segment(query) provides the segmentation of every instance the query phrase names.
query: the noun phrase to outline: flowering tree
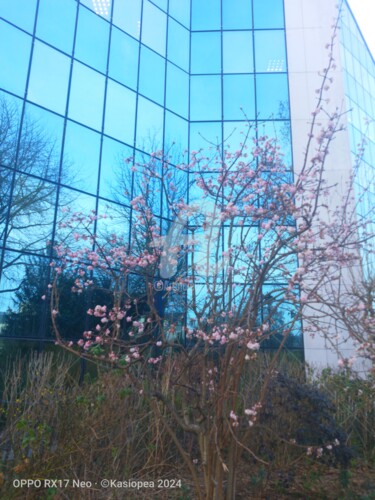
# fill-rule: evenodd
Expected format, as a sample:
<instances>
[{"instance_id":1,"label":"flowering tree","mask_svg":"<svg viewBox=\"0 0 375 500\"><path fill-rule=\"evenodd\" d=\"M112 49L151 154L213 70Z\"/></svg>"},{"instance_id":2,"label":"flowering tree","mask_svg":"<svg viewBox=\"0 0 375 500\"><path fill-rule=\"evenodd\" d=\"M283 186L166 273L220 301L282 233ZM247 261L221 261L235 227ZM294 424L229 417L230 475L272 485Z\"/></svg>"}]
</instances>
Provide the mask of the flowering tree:
<instances>
[{"instance_id":1,"label":"flowering tree","mask_svg":"<svg viewBox=\"0 0 375 500\"><path fill-rule=\"evenodd\" d=\"M103 236L96 229L97 222L109 215L74 213L63 226L67 237L56 249L55 278L51 288L51 312L57 343L75 354L123 369L129 384L149 400L190 471L199 498L235 498L237 462L245 452L254 459L266 463L266 459L255 455L251 448L251 442L279 354L286 345L298 347L303 323L307 332L333 335L322 310L343 314L340 325L347 324L348 306L327 303L327 291L340 272L360 264L360 248L369 237L365 233L366 221L357 216L351 180L341 208L327 214L326 198L334 188L326 183L325 164L333 138L342 129L340 112L331 113L326 127L319 126L330 67L333 58L324 73L316 109L313 114L304 163L296 177L284 162L277 140L249 127L237 151L218 145L208 153L193 150L189 163L175 166L160 151L152 154L149 163L130 162L130 168L138 177L143 190L130 201L132 222L130 238L125 240L114 234ZM64 273L75 273L73 293L90 295L96 284L106 282L106 300L89 305L85 332L77 345L61 337L59 322L59 282ZM257 390L245 392L242 387L249 383L249 366L257 358L260 347L269 344L276 352ZM170 216L164 232L147 192L156 183L160 185ZM190 198L171 199L171 178L176 168L190 185ZM204 480L204 494L200 482L201 476L179 432L186 432L195 436L198 460ZM318 456L338 445L334 440L307 452ZM165 415L177 424L172 427ZM179 313L170 316L171 308Z\"/></svg>"}]
</instances>

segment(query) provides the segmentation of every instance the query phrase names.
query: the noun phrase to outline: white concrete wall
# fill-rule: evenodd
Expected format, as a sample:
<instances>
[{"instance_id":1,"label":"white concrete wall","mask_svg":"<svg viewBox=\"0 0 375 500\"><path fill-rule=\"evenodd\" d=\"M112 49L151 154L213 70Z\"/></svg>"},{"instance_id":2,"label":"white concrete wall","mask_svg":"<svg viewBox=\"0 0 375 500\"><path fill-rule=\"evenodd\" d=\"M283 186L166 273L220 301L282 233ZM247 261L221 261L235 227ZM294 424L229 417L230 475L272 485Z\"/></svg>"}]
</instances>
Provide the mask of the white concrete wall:
<instances>
[{"instance_id":1,"label":"white concrete wall","mask_svg":"<svg viewBox=\"0 0 375 500\"><path fill-rule=\"evenodd\" d=\"M285 10L291 113L293 144L294 169L297 174L303 163L313 111L317 105L317 89L321 88L322 78L319 74L328 65L329 52L325 47L331 40L334 24L337 17L337 0L285 0ZM338 133L332 145L326 166L328 183L339 184L327 201L332 206L339 204L352 168L349 137L348 130ZM321 368L328 365L337 367L338 357L337 352L324 337L317 335L313 338L305 333L304 340L306 361L310 364ZM333 112L336 108L345 112L344 84L340 56L339 40L336 39L333 54L335 60L336 68L330 72L333 82L325 97L330 100L325 105L327 112ZM353 344L344 331L339 331L332 323L331 330L331 339L339 333L341 338L341 345L332 340L344 357L350 357L354 352ZM324 125L327 120L323 115L318 121ZM325 314L322 309L321 314L323 319ZM343 125L347 125L343 116ZM309 156L313 156L313 149Z\"/></svg>"}]
</instances>

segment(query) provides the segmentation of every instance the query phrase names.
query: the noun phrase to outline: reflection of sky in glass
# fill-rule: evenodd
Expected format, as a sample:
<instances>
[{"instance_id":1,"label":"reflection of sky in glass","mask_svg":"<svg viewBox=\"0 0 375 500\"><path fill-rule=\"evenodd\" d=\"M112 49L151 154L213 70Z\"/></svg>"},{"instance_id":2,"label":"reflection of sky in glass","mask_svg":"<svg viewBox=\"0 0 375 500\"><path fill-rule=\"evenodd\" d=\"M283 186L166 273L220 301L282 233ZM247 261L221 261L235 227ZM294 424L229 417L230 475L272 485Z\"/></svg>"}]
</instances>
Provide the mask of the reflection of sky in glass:
<instances>
[{"instance_id":1,"label":"reflection of sky in glass","mask_svg":"<svg viewBox=\"0 0 375 500\"><path fill-rule=\"evenodd\" d=\"M16 10L14 0L0 0L0 15L11 23L0 22L0 63L5 70L0 75L0 88L22 97L27 95L26 116L36 116L44 128L54 130L55 148L61 159L62 187L59 193L66 200L72 192L72 210L105 209L108 200L113 202L112 210L116 211L115 202L126 203L118 174L127 174L124 156L146 157L143 152L163 148L169 151L172 163L186 160L185 148L209 150L226 137L234 150L242 142L247 128L246 117L252 121L278 119L277 131L283 138L289 161L291 148L287 148L289 126L285 41L282 0L79 0L39 0L33 56L29 64L37 0L16 0L24 9ZM155 205L155 210L161 210L160 203ZM75 174L69 179L70 168ZM64 235L58 231L57 239Z\"/></svg>"},{"instance_id":2,"label":"reflection of sky in glass","mask_svg":"<svg viewBox=\"0 0 375 500\"><path fill-rule=\"evenodd\" d=\"M358 206L359 213L366 219L375 203L375 193L373 188L375 181L375 98L375 66L371 54L367 49L356 23L348 9L344 8L342 19L340 38L345 80L345 90L347 101L348 118L352 157L355 163L359 147L365 138L364 154L356 176L357 195L360 199ZM375 221L369 221L367 229L368 233L375 233ZM368 255L369 263L373 262L373 258Z\"/></svg>"},{"instance_id":3,"label":"reflection of sky in glass","mask_svg":"<svg viewBox=\"0 0 375 500\"><path fill-rule=\"evenodd\" d=\"M13 29L10 25L0 20L0 87L23 97L25 90L28 66L31 49L32 38L19 30Z\"/></svg>"}]
</instances>

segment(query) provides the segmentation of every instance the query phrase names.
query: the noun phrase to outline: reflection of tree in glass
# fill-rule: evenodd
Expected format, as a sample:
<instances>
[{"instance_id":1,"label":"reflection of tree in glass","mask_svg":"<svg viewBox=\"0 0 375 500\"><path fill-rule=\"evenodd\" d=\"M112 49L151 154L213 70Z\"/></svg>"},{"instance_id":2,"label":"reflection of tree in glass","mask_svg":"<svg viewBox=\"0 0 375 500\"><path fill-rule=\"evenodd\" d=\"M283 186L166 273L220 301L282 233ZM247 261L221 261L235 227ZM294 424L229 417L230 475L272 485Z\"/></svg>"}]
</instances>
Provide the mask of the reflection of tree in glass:
<instances>
[{"instance_id":1,"label":"reflection of tree in glass","mask_svg":"<svg viewBox=\"0 0 375 500\"><path fill-rule=\"evenodd\" d=\"M182 198L186 198L187 188L187 173L178 168L182 156L178 154L176 145L166 146L163 154L161 148L154 139L149 138L142 146L142 151L152 151L156 152L160 151L160 158L156 154L151 161L156 165L155 171L160 173L160 179L156 179L154 175L150 176L145 175L144 169L141 173L132 168L134 160L138 163L142 164L146 167L150 162L150 156L145 153L138 152L135 159L119 158L116 173L117 182L115 187L114 197L117 202L129 206L131 200L137 196L142 196L154 215L168 218L171 217L171 206ZM166 168L162 166L166 164L174 164L177 168L168 168L166 173ZM161 205L161 199L162 195L164 199L162 208Z\"/></svg>"},{"instance_id":2,"label":"reflection of tree in glass","mask_svg":"<svg viewBox=\"0 0 375 500\"><path fill-rule=\"evenodd\" d=\"M29 257L24 265L25 273L18 289L13 295L12 304L4 314L3 322L2 335L17 338L52 338L52 327L48 296L48 284L50 277L48 260L43 257ZM61 292L59 303L60 314L58 320L64 339L78 339L87 326L86 313L89 306L90 300L110 306L111 299L109 293L110 285L107 281L99 279L96 289L89 292L85 291L81 294L72 293L75 280L74 276L68 274L59 276L58 282Z\"/></svg>"},{"instance_id":3,"label":"reflection of tree in glass","mask_svg":"<svg viewBox=\"0 0 375 500\"><path fill-rule=\"evenodd\" d=\"M29 251L37 253L44 253L46 240L51 235L56 199L56 182L59 177L59 169L60 159L55 145L48 132L43 129L39 123L25 117L22 121L22 134L21 130L21 117L18 108L4 98L0 100L0 240L5 247L23 252ZM14 254L8 259L6 254L1 270L9 280L12 276L11 269L21 257L21 254ZM60 205L66 205L68 200L60 200Z\"/></svg>"},{"instance_id":4,"label":"reflection of tree in glass","mask_svg":"<svg viewBox=\"0 0 375 500\"><path fill-rule=\"evenodd\" d=\"M37 337L41 324L41 319L43 316L43 301L41 297L45 294L46 286L48 282L49 266L43 263L41 258L34 257L29 259L28 263L24 265L25 275L13 297L13 301L14 307L10 308L4 313L2 335L16 337Z\"/></svg>"},{"instance_id":5,"label":"reflection of tree in glass","mask_svg":"<svg viewBox=\"0 0 375 500\"><path fill-rule=\"evenodd\" d=\"M284 299L270 293L263 294L261 308L263 319L258 323L267 324L270 328L264 332L264 336L263 347L273 349L277 349L284 340L284 332L288 330L290 321L292 322L296 313L295 309L292 304L288 304ZM298 322L296 327L290 331L285 345L288 348L301 348L301 338Z\"/></svg>"}]
</instances>

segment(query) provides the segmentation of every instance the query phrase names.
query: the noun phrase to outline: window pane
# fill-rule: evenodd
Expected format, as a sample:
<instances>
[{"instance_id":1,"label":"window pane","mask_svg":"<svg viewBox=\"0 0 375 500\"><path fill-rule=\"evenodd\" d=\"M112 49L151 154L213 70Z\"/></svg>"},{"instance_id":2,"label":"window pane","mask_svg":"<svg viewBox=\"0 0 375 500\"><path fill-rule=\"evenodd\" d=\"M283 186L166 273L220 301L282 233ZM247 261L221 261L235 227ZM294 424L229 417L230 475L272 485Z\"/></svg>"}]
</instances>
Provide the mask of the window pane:
<instances>
[{"instance_id":1,"label":"window pane","mask_svg":"<svg viewBox=\"0 0 375 500\"><path fill-rule=\"evenodd\" d=\"M165 143L164 148L166 151L170 151L171 159L172 163L177 164L183 161L186 157L185 152L188 146L188 122L185 120L167 111L165 118Z\"/></svg>"},{"instance_id":2,"label":"window pane","mask_svg":"<svg viewBox=\"0 0 375 500\"><path fill-rule=\"evenodd\" d=\"M106 104L105 133L114 137L115 138L133 145L134 137L135 108L136 106L136 94L132 91L112 81L108 81L107 97Z\"/></svg>"},{"instance_id":3,"label":"window pane","mask_svg":"<svg viewBox=\"0 0 375 500\"><path fill-rule=\"evenodd\" d=\"M165 59L160 56L146 47L142 46L141 51L141 59L139 85L139 91L146 96L156 101L160 104L164 104L164 91L165 69Z\"/></svg>"},{"instance_id":4,"label":"window pane","mask_svg":"<svg viewBox=\"0 0 375 500\"><path fill-rule=\"evenodd\" d=\"M191 63L192 73L221 73L221 38L220 33L212 33L208 32L206 33L192 33L191 36Z\"/></svg>"},{"instance_id":5,"label":"window pane","mask_svg":"<svg viewBox=\"0 0 375 500\"><path fill-rule=\"evenodd\" d=\"M155 104L140 96L139 95L138 104L137 129L137 146L145 151L157 150L163 148L163 109Z\"/></svg>"},{"instance_id":6,"label":"window pane","mask_svg":"<svg viewBox=\"0 0 375 500\"><path fill-rule=\"evenodd\" d=\"M104 86L105 80L103 76L75 61L74 63L69 108L69 117L98 130L101 130L103 110Z\"/></svg>"},{"instance_id":7,"label":"window pane","mask_svg":"<svg viewBox=\"0 0 375 500\"><path fill-rule=\"evenodd\" d=\"M276 31L268 30L266 31L261 31L255 32L255 47L256 69L257 72L286 72L285 38L284 31Z\"/></svg>"},{"instance_id":8,"label":"window pane","mask_svg":"<svg viewBox=\"0 0 375 500\"><path fill-rule=\"evenodd\" d=\"M221 9L220 0L192 0L192 30L220 30L221 26Z\"/></svg>"},{"instance_id":9,"label":"window pane","mask_svg":"<svg viewBox=\"0 0 375 500\"><path fill-rule=\"evenodd\" d=\"M25 110L25 116L23 121L21 139L18 158L17 167L24 172L53 180L57 182L59 177L59 173L64 120L62 117L31 104L27 103Z\"/></svg>"},{"instance_id":10,"label":"window pane","mask_svg":"<svg viewBox=\"0 0 375 500\"><path fill-rule=\"evenodd\" d=\"M282 159L285 165L289 168L292 166L291 136L291 126L289 121L267 121L258 126L259 132L263 135L267 135L272 138L276 138L280 147L280 153L283 153Z\"/></svg>"},{"instance_id":11,"label":"window pane","mask_svg":"<svg viewBox=\"0 0 375 500\"><path fill-rule=\"evenodd\" d=\"M169 0L169 14L184 25L185 27L190 28L190 0Z\"/></svg>"},{"instance_id":12,"label":"window pane","mask_svg":"<svg viewBox=\"0 0 375 500\"><path fill-rule=\"evenodd\" d=\"M252 75L228 75L224 77L224 119L237 120L245 119L247 118L251 120L255 118L254 79Z\"/></svg>"},{"instance_id":13,"label":"window pane","mask_svg":"<svg viewBox=\"0 0 375 500\"><path fill-rule=\"evenodd\" d=\"M252 9L251 0L222 0L223 16L223 29L252 29Z\"/></svg>"},{"instance_id":14,"label":"window pane","mask_svg":"<svg viewBox=\"0 0 375 500\"><path fill-rule=\"evenodd\" d=\"M143 173L136 171L134 174L133 195L134 197L139 196L143 196L146 201L147 205L151 210L154 215L159 216L161 215L161 207L162 185L161 180L154 176L150 176L146 184ZM149 164L151 161L150 155L135 152L135 159L137 163L145 164ZM137 235L133 235L133 238L137 239L141 246L144 244L145 232L140 227L140 237ZM134 224L138 218L136 212L132 215ZM155 164L156 170L161 164Z\"/></svg>"},{"instance_id":15,"label":"window pane","mask_svg":"<svg viewBox=\"0 0 375 500\"><path fill-rule=\"evenodd\" d=\"M50 271L49 260L41 256L26 256L18 252L5 252L5 269L2 277L0 289L0 311L3 315L2 320L2 335L17 338L30 338L51 337L49 320L46 328L45 319L48 315L48 300L44 301L40 298L46 292ZM25 351L31 348L37 349L37 344L31 345L31 343L17 340L16 349L19 353L20 344ZM4 341L4 350L8 349L14 342Z\"/></svg>"},{"instance_id":16,"label":"window pane","mask_svg":"<svg viewBox=\"0 0 375 500\"><path fill-rule=\"evenodd\" d=\"M0 167L0 246L3 245L3 242L5 234L5 228L7 220L12 185L14 172L5 168ZM0 255L1 257L1 250Z\"/></svg>"},{"instance_id":17,"label":"window pane","mask_svg":"<svg viewBox=\"0 0 375 500\"><path fill-rule=\"evenodd\" d=\"M192 120L221 120L221 78L218 76L193 76L191 79L191 106L190 111Z\"/></svg>"},{"instance_id":18,"label":"window pane","mask_svg":"<svg viewBox=\"0 0 375 500\"><path fill-rule=\"evenodd\" d=\"M143 6L142 29L142 42L163 56L165 56L166 42L166 15L147 0L145 0Z\"/></svg>"},{"instance_id":19,"label":"window pane","mask_svg":"<svg viewBox=\"0 0 375 500\"><path fill-rule=\"evenodd\" d=\"M8 90L23 97L25 92L26 80L30 55L32 38L4 22L0 20L0 86L4 89Z\"/></svg>"},{"instance_id":20,"label":"window pane","mask_svg":"<svg viewBox=\"0 0 375 500\"><path fill-rule=\"evenodd\" d=\"M257 99L257 112L260 119L268 119L272 118L281 119L289 119L289 113L288 86L287 76L279 74L267 74L263 75L257 75L256 79Z\"/></svg>"},{"instance_id":21,"label":"window pane","mask_svg":"<svg viewBox=\"0 0 375 500\"><path fill-rule=\"evenodd\" d=\"M223 32L223 69L224 73L246 73L253 72L253 53L252 32Z\"/></svg>"},{"instance_id":22,"label":"window pane","mask_svg":"<svg viewBox=\"0 0 375 500\"><path fill-rule=\"evenodd\" d=\"M125 245L128 243L129 239L130 221L131 217L129 208L111 202L106 200L99 200L98 213L100 215L106 215L106 217L99 217L97 224L97 233L99 237L99 242L102 238L104 242L108 242L108 236L115 234L117 238L122 238Z\"/></svg>"},{"instance_id":23,"label":"window pane","mask_svg":"<svg viewBox=\"0 0 375 500\"><path fill-rule=\"evenodd\" d=\"M22 174L17 174L13 191L11 213L11 226L8 230L7 247L25 251L25 250L41 253L45 252L47 240L51 238L55 207L56 197L56 185L52 184L45 180Z\"/></svg>"},{"instance_id":24,"label":"window pane","mask_svg":"<svg viewBox=\"0 0 375 500\"><path fill-rule=\"evenodd\" d=\"M72 50L77 4L74 0L65 0L62 2L59 0L41 0L39 4L37 27L36 35L45 41L70 54Z\"/></svg>"},{"instance_id":25,"label":"window pane","mask_svg":"<svg viewBox=\"0 0 375 500\"><path fill-rule=\"evenodd\" d=\"M139 39L140 33L141 6L142 0L124 0L120 1L114 1L113 19L113 23L129 34L138 39Z\"/></svg>"},{"instance_id":26,"label":"window pane","mask_svg":"<svg viewBox=\"0 0 375 500\"><path fill-rule=\"evenodd\" d=\"M35 43L31 71L28 92L28 99L61 114L65 114L66 102L70 68L70 58L40 42L36 41Z\"/></svg>"},{"instance_id":27,"label":"window pane","mask_svg":"<svg viewBox=\"0 0 375 500\"><path fill-rule=\"evenodd\" d=\"M36 4L36 0L1 0L0 5L0 16L8 20L18 26L31 33L33 31L35 16Z\"/></svg>"},{"instance_id":28,"label":"window pane","mask_svg":"<svg viewBox=\"0 0 375 500\"><path fill-rule=\"evenodd\" d=\"M14 167L16 158L18 137L20 124L22 104L22 100L0 91L0 165L5 166L10 166ZM0 182L0 190L1 190L3 186ZM0 200L2 195L2 192L0 192Z\"/></svg>"},{"instance_id":29,"label":"window pane","mask_svg":"<svg viewBox=\"0 0 375 500\"><path fill-rule=\"evenodd\" d=\"M189 70L189 31L185 29L179 24L170 18L168 24L168 59L181 67L187 71Z\"/></svg>"},{"instance_id":30,"label":"window pane","mask_svg":"<svg viewBox=\"0 0 375 500\"><path fill-rule=\"evenodd\" d=\"M253 0L254 18L254 25L255 29L260 28L284 28L283 0Z\"/></svg>"},{"instance_id":31,"label":"window pane","mask_svg":"<svg viewBox=\"0 0 375 500\"><path fill-rule=\"evenodd\" d=\"M81 7L79 13L75 50L75 57L85 63L102 72L106 71L109 35L109 24L91 11Z\"/></svg>"},{"instance_id":32,"label":"window pane","mask_svg":"<svg viewBox=\"0 0 375 500\"><path fill-rule=\"evenodd\" d=\"M222 138L221 123L192 123L190 126L190 149L191 151L195 150L196 151L202 148L207 152L208 148L213 144L217 145L222 143ZM200 192L201 195L201 189Z\"/></svg>"},{"instance_id":33,"label":"window pane","mask_svg":"<svg viewBox=\"0 0 375 500\"><path fill-rule=\"evenodd\" d=\"M131 168L132 164L125 161L128 158L133 157L133 149L123 144L104 136L103 141L103 145L101 165L100 186L100 196L115 200L119 202L128 204L131 200Z\"/></svg>"},{"instance_id":34,"label":"window pane","mask_svg":"<svg viewBox=\"0 0 375 500\"><path fill-rule=\"evenodd\" d=\"M153 2L166 12L167 10L168 0L153 0Z\"/></svg>"},{"instance_id":35,"label":"window pane","mask_svg":"<svg viewBox=\"0 0 375 500\"><path fill-rule=\"evenodd\" d=\"M255 131L254 128L249 131L249 123L245 121L242 122L228 122L224 123L224 142L225 148L231 151L232 153L240 149L241 145L245 143L250 147L252 139L255 135Z\"/></svg>"},{"instance_id":36,"label":"window pane","mask_svg":"<svg viewBox=\"0 0 375 500\"><path fill-rule=\"evenodd\" d=\"M91 215L90 212L96 210L97 199L93 196L73 190L67 187L61 187L59 195L59 201L58 212L60 220L68 220L74 212L82 212L83 215ZM76 249L81 248L87 244L81 240L73 241L71 228L67 225L63 224L58 224L56 227L56 232L55 241L58 242L69 241L71 248Z\"/></svg>"},{"instance_id":37,"label":"window pane","mask_svg":"<svg viewBox=\"0 0 375 500\"><path fill-rule=\"evenodd\" d=\"M68 182L64 179L64 183L94 194L97 192L98 174L98 170L100 151L100 135L84 127L74 123L68 120L66 130L64 149L64 155L63 172L68 169L71 173L68 178Z\"/></svg>"},{"instance_id":38,"label":"window pane","mask_svg":"<svg viewBox=\"0 0 375 500\"><path fill-rule=\"evenodd\" d=\"M120 31L118 28L113 27L112 31L109 68L109 76L130 87L136 89L137 85L138 63L138 50L139 44L134 39Z\"/></svg>"},{"instance_id":39,"label":"window pane","mask_svg":"<svg viewBox=\"0 0 375 500\"><path fill-rule=\"evenodd\" d=\"M188 117L189 88L189 79L188 74L168 62L167 83L167 87L166 106L170 109L186 118Z\"/></svg>"}]
</instances>

